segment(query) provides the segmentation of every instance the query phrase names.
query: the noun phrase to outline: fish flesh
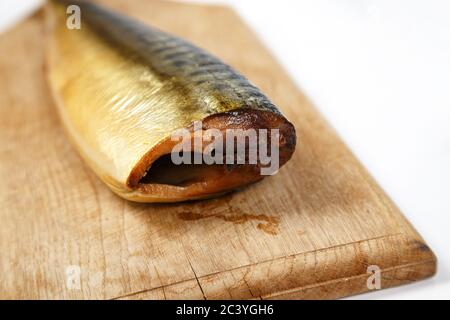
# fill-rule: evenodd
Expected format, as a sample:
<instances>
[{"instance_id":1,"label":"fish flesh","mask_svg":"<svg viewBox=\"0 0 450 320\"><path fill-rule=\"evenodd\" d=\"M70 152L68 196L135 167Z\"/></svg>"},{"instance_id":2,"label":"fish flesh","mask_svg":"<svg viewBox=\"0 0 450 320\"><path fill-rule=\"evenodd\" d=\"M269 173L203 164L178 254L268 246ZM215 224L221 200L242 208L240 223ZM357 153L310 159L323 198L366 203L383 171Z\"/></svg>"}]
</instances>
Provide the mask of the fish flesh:
<instances>
[{"instance_id":1,"label":"fish flesh","mask_svg":"<svg viewBox=\"0 0 450 320\"><path fill-rule=\"evenodd\" d=\"M280 167L290 159L296 144L295 128L263 93L242 75L226 64L206 51L183 39L89 1L50 0L46 9L46 64L48 81L63 127L76 149L88 165L109 188L124 199L140 202L174 202L213 197L261 180L261 160L254 163L205 162L176 164L172 161L173 149L179 142L173 140L173 133L181 129L188 133L189 148L183 150L191 159L205 152L205 146L198 146L195 142L199 134L214 129L223 134L224 140L230 130L265 130L277 130L278 134L275 139L268 138L269 142L277 145ZM81 29L67 28L67 7L77 5L81 13ZM235 148L228 150L224 157L237 152ZM196 128L196 122L202 124ZM200 135L202 141L207 139Z\"/></svg>"}]
</instances>

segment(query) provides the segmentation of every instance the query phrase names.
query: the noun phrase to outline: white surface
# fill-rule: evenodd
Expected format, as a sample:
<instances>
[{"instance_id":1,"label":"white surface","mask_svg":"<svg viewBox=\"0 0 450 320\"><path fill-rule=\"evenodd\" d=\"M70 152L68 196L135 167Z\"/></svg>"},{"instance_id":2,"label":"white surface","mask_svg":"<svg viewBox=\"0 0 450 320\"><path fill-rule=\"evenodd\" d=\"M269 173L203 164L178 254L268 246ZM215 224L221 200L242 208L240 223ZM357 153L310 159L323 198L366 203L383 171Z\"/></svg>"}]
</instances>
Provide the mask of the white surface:
<instances>
[{"instance_id":1,"label":"white surface","mask_svg":"<svg viewBox=\"0 0 450 320\"><path fill-rule=\"evenodd\" d=\"M362 295L355 298L414 299L450 299L450 251L447 246L450 242L450 1L416 0L393 1L347 0L333 1L329 0L291 1L223 0L232 5L254 29L303 90L321 111L371 173L424 237L439 259L439 272L434 278L410 285ZM23 0L1 0L0 5L0 32L41 1Z\"/></svg>"}]
</instances>

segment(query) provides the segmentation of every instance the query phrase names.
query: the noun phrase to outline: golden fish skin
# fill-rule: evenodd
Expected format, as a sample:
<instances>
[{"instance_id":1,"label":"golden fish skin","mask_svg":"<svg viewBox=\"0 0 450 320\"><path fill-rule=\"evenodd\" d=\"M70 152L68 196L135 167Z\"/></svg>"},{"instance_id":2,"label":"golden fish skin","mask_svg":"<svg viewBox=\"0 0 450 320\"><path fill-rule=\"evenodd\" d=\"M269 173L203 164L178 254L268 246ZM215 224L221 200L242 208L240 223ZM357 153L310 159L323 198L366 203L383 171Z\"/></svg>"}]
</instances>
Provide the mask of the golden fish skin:
<instances>
[{"instance_id":1,"label":"golden fish skin","mask_svg":"<svg viewBox=\"0 0 450 320\"><path fill-rule=\"evenodd\" d=\"M253 85L243 76L205 51L184 40L99 6L87 1L74 1L54 0L47 7L47 28L48 32L47 57L48 79L63 125L76 148L86 162L103 181L118 195L129 200L143 202L172 202L211 197L262 179L257 167L253 165L244 165L231 169L224 165L205 165L175 168L161 159L170 152L175 143L169 138L176 129L191 128L194 121L203 121L203 130L214 128L224 131L229 128L280 129L280 166L290 159L296 144L295 129L261 91ZM81 8L82 29L72 30L66 27L66 7L74 4ZM191 176L190 182L166 183L162 180L150 180L156 170L171 171L168 175Z\"/></svg>"}]
</instances>

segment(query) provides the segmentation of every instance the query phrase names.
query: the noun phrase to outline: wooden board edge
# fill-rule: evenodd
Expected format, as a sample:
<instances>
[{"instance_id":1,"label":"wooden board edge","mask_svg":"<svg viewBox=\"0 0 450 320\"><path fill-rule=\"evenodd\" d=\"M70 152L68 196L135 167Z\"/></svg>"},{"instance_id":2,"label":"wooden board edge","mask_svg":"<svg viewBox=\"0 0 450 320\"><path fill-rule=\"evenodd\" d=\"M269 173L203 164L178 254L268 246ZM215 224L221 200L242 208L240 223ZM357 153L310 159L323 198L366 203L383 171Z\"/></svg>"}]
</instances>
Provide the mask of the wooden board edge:
<instances>
[{"instance_id":1,"label":"wooden board edge","mask_svg":"<svg viewBox=\"0 0 450 320\"><path fill-rule=\"evenodd\" d=\"M352 243L275 259L238 268L214 274L203 276L121 297L116 299L261 299L334 299L375 290L383 289L415 282L432 276L436 273L437 263L435 255L421 239L403 234L395 234L373 239L369 239ZM370 276L375 272L368 272L368 266L379 267L381 288L369 288L367 284ZM334 268L338 265L345 267Z\"/></svg>"},{"instance_id":2,"label":"wooden board edge","mask_svg":"<svg viewBox=\"0 0 450 320\"><path fill-rule=\"evenodd\" d=\"M199 285L197 279L194 278L176 283L159 287L154 289L141 291L141 292L132 293L128 295L112 299L114 300L179 300L183 299L188 300L204 300L205 298L200 286Z\"/></svg>"},{"instance_id":3,"label":"wooden board edge","mask_svg":"<svg viewBox=\"0 0 450 320\"><path fill-rule=\"evenodd\" d=\"M337 299L364 293L386 289L409 284L432 277L436 272L436 259L427 261L390 268L380 270L381 274L381 286L379 289L375 288L369 288L367 285L369 274L362 274L347 278L342 278L333 280L302 288L297 288L283 292L278 292L272 295L264 296L260 299L267 300L271 300L300 299L305 300L328 299ZM412 279L410 274L415 274Z\"/></svg>"}]
</instances>

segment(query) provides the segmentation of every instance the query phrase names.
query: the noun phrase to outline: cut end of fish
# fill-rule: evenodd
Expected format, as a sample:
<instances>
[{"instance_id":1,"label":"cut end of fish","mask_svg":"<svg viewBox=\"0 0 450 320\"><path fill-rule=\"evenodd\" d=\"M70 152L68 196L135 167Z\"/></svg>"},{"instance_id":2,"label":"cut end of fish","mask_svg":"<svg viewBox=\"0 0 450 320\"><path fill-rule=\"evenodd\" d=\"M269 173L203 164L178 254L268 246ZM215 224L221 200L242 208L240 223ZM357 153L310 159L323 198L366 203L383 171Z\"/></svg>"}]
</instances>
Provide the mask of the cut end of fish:
<instances>
[{"instance_id":1,"label":"cut end of fish","mask_svg":"<svg viewBox=\"0 0 450 320\"><path fill-rule=\"evenodd\" d=\"M174 202L208 198L220 195L261 180L265 177L261 172L261 164L258 158L257 163L229 164L224 159L223 164L193 163L194 159L203 159L207 142L204 137L202 146L198 147L194 146L194 139L200 135L192 126L188 128L191 148L188 157L192 160L191 164L174 164L172 157L172 151L179 142L171 139L166 139L150 150L133 169L126 184L133 191L120 193L119 195L129 200L140 202ZM241 109L234 112L229 112L212 115L203 120L201 130L203 135L210 129L215 129L220 131L226 140L227 130L231 129L236 136L235 129L242 130L241 134L245 134L248 129L260 130L265 129L269 132L273 129L279 129L279 139L278 143L279 153L278 159L280 168L290 159L295 148L296 141L295 130L292 124L282 116L272 112ZM246 145L246 154L248 154L248 145Z\"/></svg>"}]
</instances>

